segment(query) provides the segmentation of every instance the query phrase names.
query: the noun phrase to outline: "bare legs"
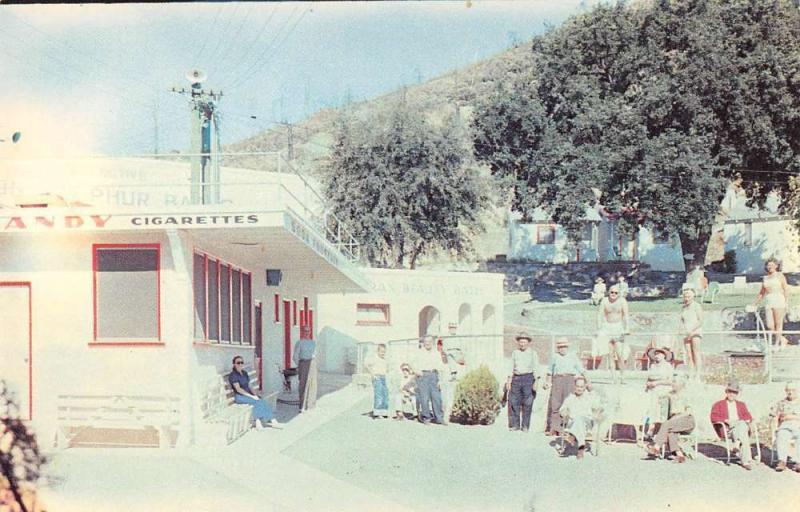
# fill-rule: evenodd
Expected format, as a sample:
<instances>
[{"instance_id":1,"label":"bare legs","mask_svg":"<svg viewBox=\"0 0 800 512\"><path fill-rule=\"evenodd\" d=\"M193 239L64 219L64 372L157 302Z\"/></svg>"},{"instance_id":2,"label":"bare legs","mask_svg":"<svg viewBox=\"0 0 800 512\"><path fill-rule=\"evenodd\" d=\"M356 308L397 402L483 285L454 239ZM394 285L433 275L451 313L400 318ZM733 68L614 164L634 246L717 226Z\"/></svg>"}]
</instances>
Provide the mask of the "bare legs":
<instances>
[{"instance_id":1,"label":"bare legs","mask_svg":"<svg viewBox=\"0 0 800 512\"><path fill-rule=\"evenodd\" d=\"M698 347L699 337L690 337L684 339L684 344L687 363L690 367L697 378L702 374L702 358Z\"/></svg>"},{"instance_id":2,"label":"bare legs","mask_svg":"<svg viewBox=\"0 0 800 512\"><path fill-rule=\"evenodd\" d=\"M765 313L766 327L775 337L775 343L778 349L784 349L788 344L788 339L782 334L783 330L784 317L786 312L785 308L766 308Z\"/></svg>"},{"instance_id":3,"label":"bare legs","mask_svg":"<svg viewBox=\"0 0 800 512\"><path fill-rule=\"evenodd\" d=\"M627 362L624 356L624 342L615 340L609 340L609 356L613 362L612 373L614 382L617 382L617 370L619 370L619 382L624 382L624 373L626 369Z\"/></svg>"}]
</instances>

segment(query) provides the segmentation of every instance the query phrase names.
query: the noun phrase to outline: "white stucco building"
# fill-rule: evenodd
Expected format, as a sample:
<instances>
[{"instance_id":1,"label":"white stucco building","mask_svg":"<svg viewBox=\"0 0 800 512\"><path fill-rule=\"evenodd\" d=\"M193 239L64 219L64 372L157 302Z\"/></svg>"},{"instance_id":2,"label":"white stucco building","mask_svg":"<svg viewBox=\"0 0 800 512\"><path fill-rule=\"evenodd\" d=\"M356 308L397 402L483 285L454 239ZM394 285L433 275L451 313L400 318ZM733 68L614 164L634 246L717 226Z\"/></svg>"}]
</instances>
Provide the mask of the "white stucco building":
<instances>
[{"instance_id":1,"label":"white stucco building","mask_svg":"<svg viewBox=\"0 0 800 512\"><path fill-rule=\"evenodd\" d=\"M654 270L661 271L684 271L684 265L679 238L667 234L655 233L641 227L634 238L619 233L615 222L595 209L587 208L585 216L586 222L581 241L577 246L570 244L565 230L560 226L552 222L543 211L537 211L529 223L521 223L518 217L509 223L509 249L508 258L551 263L562 263L588 261L597 262L623 260L644 262Z\"/></svg>"},{"instance_id":2,"label":"white stucco building","mask_svg":"<svg viewBox=\"0 0 800 512\"><path fill-rule=\"evenodd\" d=\"M274 173L223 168L217 190L220 200L207 204L192 204L189 164L149 159L8 159L0 160L0 310L2 314L0 374L20 402L22 416L32 421L44 446L49 446L60 423L59 407L65 396L97 396L109 403L124 403L125 397L169 397L177 405L179 420L171 435L178 446L202 442L209 425L205 423L208 378L228 373L233 356L240 355L254 368L260 388L268 393L282 389L281 369L291 366L290 355L303 324L324 335L320 356L331 371L343 370L341 356L351 340L377 336L377 332L357 326L358 303L381 303L392 309L391 338L418 336L418 310L407 314L404 290L379 292L384 273L357 266L357 244L335 220L320 210L321 201L309 182L293 172ZM488 304L495 308L495 332L502 332L502 279L459 274L426 278L413 272L396 272L399 277L426 287L426 293L412 295L439 309L444 326L459 319L449 309L466 304L478 319ZM454 288L438 287L443 280Z\"/></svg>"}]
</instances>

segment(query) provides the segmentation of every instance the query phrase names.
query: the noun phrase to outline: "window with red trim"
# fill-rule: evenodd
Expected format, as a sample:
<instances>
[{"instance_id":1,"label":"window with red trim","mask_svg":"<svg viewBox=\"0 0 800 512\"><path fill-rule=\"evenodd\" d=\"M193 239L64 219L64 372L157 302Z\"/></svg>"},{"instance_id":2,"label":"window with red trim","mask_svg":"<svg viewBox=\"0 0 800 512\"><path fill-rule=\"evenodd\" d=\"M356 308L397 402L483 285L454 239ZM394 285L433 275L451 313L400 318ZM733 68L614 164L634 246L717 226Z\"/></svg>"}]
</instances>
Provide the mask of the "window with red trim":
<instances>
[{"instance_id":1,"label":"window with red trim","mask_svg":"<svg viewBox=\"0 0 800 512\"><path fill-rule=\"evenodd\" d=\"M156 244L94 244L93 249L94 312L94 341L151 342L160 338L160 246Z\"/></svg>"},{"instance_id":2,"label":"window with red trim","mask_svg":"<svg viewBox=\"0 0 800 512\"><path fill-rule=\"evenodd\" d=\"M251 273L205 254L194 253L194 272L195 338L205 342L231 344L252 344L252 310L253 306Z\"/></svg>"}]
</instances>

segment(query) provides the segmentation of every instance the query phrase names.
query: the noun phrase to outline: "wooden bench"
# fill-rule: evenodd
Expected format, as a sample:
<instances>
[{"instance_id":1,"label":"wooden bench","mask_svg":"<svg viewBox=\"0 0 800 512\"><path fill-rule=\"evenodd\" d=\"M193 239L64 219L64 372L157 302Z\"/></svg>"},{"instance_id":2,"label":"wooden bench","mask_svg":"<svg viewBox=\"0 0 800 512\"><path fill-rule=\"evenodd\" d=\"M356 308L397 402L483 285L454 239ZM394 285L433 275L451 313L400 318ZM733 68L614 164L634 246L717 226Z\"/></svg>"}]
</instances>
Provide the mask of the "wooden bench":
<instances>
[{"instance_id":1,"label":"wooden bench","mask_svg":"<svg viewBox=\"0 0 800 512\"><path fill-rule=\"evenodd\" d=\"M202 415L204 422L223 426L225 443L230 444L243 435L253 427L252 406L247 404L237 404L234 399L235 393L228 381L228 373L221 375L216 375L208 379L202 388L202 394L200 400ZM249 385L251 390L258 390L257 374L250 368L246 368L250 380ZM269 401L277 397L278 391L261 397Z\"/></svg>"},{"instance_id":2,"label":"wooden bench","mask_svg":"<svg viewBox=\"0 0 800 512\"><path fill-rule=\"evenodd\" d=\"M58 416L55 446L59 448L67 448L75 436L88 429L110 428L115 429L144 429L151 428L158 431L159 446L163 448L171 445L169 430L179 427L180 420L180 399L176 397L155 396L103 395L58 395L57 400ZM92 443L113 446L123 446L131 443L111 442Z\"/></svg>"}]
</instances>

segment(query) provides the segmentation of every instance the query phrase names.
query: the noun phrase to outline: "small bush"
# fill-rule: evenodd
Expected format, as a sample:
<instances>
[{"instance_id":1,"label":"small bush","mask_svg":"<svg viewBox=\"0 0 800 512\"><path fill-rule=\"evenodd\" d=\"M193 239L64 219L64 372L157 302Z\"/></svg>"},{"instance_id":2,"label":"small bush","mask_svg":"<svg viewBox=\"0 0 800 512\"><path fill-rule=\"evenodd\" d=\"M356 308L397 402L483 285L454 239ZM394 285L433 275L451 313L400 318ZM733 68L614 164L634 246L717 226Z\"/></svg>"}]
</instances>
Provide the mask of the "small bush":
<instances>
[{"instance_id":1,"label":"small bush","mask_svg":"<svg viewBox=\"0 0 800 512\"><path fill-rule=\"evenodd\" d=\"M487 425L493 423L500 409L499 386L498 382L486 366L482 365L480 367L467 373L457 385L452 412L452 421L463 424L472 425Z\"/></svg>"}]
</instances>

